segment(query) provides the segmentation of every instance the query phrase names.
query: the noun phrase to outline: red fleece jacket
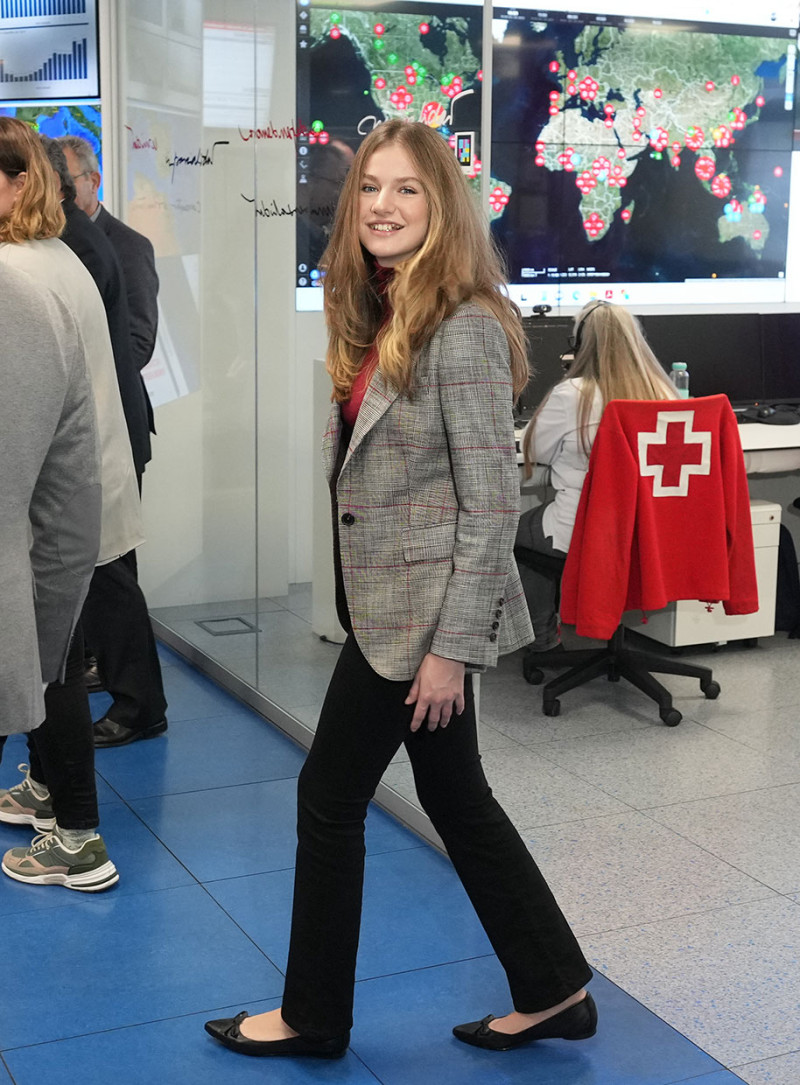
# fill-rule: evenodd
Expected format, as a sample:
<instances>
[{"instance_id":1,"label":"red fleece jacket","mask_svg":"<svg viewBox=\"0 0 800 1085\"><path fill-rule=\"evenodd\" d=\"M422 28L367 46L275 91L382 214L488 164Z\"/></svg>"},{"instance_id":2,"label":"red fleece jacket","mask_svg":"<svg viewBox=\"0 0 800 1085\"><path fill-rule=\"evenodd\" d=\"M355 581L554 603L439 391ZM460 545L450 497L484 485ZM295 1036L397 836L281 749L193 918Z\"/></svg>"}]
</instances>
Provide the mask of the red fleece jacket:
<instances>
[{"instance_id":1,"label":"red fleece jacket","mask_svg":"<svg viewBox=\"0 0 800 1085\"><path fill-rule=\"evenodd\" d=\"M718 395L696 399L659 401L611 401L606 407L593 446L562 581L561 614L563 622L575 624L578 635L610 639L626 609L656 610L679 599L722 601L727 615L757 612L758 604L748 486L736 420L726 396Z\"/></svg>"}]
</instances>

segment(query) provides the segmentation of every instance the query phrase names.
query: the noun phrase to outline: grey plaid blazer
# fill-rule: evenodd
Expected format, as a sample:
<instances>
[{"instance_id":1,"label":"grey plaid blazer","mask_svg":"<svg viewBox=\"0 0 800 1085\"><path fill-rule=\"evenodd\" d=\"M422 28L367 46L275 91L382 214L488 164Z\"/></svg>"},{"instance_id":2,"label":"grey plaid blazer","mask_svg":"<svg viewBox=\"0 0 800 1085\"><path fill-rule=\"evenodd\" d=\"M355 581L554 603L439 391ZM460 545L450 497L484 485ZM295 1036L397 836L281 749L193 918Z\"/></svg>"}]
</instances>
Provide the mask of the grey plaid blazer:
<instances>
[{"instance_id":1,"label":"grey plaid blazer","mask_svg":"<svg viewBox=\"0 0 800 1085\"><path fill-rule=\"evenodd\" d=\"M514 439L508 345L499 321L479 306L469 302L444 321L418 358L414 398L396 393L376 369L367 388L337 482L335 506L343 577L354 636L374 671L394 681L411 679L428 651L480 667L496 664L498 655L515 650L533 639L528 611L512 552L519 518L519 480ZM322 445L327 480L332 480L342 427L339 404L333 405Z\"/></svg>"}]
</instances>

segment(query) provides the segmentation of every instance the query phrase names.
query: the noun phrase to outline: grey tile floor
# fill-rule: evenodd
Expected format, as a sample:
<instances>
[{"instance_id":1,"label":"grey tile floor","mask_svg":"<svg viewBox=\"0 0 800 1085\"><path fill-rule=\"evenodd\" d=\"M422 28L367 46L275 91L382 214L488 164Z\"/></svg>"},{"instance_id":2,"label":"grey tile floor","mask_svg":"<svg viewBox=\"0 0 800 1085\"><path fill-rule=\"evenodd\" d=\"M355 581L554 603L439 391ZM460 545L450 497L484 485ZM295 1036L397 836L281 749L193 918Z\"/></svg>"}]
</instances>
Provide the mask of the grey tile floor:
<instances>
[{"instance_id":1,"label":"grey tile floor","mask_svg":"<svg viewBox=\"0 0 800 1085\"><path fill-rule=\"evenodd\" d=\"M667 683L684 718L676 729L663 726L649 701L625 684L599 680L563 697L560 717L542 716L539 692L522 679L519 654L505 659L481 680L481 732L486 776L550 881L593 966L751 1085L797 1085L800 1075L800 643L779 634L750 649L735 645L690 656L711 665L723 691L717 701L706 701L692 680L669 677ZM307 585L281 599L213 608L215 614L258 617L260 634L212 638L194 623L210 614L209 608L181 608L155 615L241 677L258 674L261 690L292 714L313 727L337 650L315 638L310 629ZM385 783L413 799L410 769L401 750L386 773Z\"/></svg>"}]
</instances>

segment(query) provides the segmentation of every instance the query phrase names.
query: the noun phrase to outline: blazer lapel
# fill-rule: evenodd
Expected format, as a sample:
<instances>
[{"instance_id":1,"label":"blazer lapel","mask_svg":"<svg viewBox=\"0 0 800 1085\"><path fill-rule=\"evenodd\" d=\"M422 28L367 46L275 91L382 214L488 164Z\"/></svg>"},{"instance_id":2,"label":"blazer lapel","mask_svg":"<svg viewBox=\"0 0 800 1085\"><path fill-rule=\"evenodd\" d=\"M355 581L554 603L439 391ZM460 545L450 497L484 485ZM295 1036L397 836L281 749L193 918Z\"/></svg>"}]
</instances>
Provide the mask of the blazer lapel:
<instances>
[{"instance_id":1,"label":"blazer lapel","mask_svg":"<svg viewBox=\"0 0 800 1085\"><path fill-rule=\"evenodd\" d=\"M358 414L349 445L343 464L343 469L365 436L386 412L399 395L399 391L389 385L385 380L380 370L376 369L372 375Z\"/></svg>"},{"instance_id":2,"label":"blazer lapel","mask_svg":"<svg viewBox=\"0 0 800 1085\"><path fill-rule=\"evenodd\" d=\"M400 393L388 385L380 371L376 369L371 378L360 409L343 464L346 464L367 433L385 413ZM323 464L326 479L330 482L336 462L337 452L342 430L341 407L339 403L333 403L329 414L328 421L322 444Z\"/></svg>"}]
</instances>

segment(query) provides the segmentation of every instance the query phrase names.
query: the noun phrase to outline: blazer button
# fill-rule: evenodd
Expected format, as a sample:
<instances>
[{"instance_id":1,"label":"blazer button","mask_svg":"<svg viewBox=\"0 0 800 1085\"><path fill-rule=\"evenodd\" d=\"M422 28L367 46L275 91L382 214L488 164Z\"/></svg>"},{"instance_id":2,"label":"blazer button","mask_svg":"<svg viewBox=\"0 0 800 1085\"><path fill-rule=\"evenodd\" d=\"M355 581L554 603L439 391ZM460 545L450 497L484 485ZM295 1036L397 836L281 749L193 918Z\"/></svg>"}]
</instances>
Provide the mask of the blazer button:
<instances>
[{"instance_id":1,"label":"blazer button","mask_svg":"<svg viewBox=\"0 0 800 1085\"><path fill-rule=\"evenodd\" d=\"M497 621L494 621L491 626L492 630L496 630L499 628L499 624L501 624Z\"/></svg>"},{"instance_id":2,"label":"blazer button","mask_svg":"<svg viewBox=\"0 0 800 1085\"><path fill-rule=\"evenodd\" d=\"M495 632L491 632L493 633L489 634L489 638L488 638L491 642L495 642L497 639L497 633Z\"/></svg>"},{"instance_id":3,"label":"blazer button","mask_svg":"<svg viewBox=\"0 0 800 1085\"><path fill-rule=\"evenodd\" d=\"M355 521L355 516L351 513L347 512L341 515L341 521L344 525L351 526Z\"/></svg>"},{"instance_id":4,"label":"blazer button","mask_svg":"<svg viewBox=\"0 0 800 1085\"><path fill-rule=\"evenodd\" d=\"M497 618L501 618L502 616L502 610L499 609L495 611L495 617Z\"/></svg>"},{"instance_id":5,"label":"blazer button","mask_svg":"<svg viewBox=\"0 0 800 1085\"><path fill-rule=\"evenodd\" d=\"M498 604L499 606L503 606L505 601L503 597L502 597L498 599Z\"/></svg>"}]
</instances>

